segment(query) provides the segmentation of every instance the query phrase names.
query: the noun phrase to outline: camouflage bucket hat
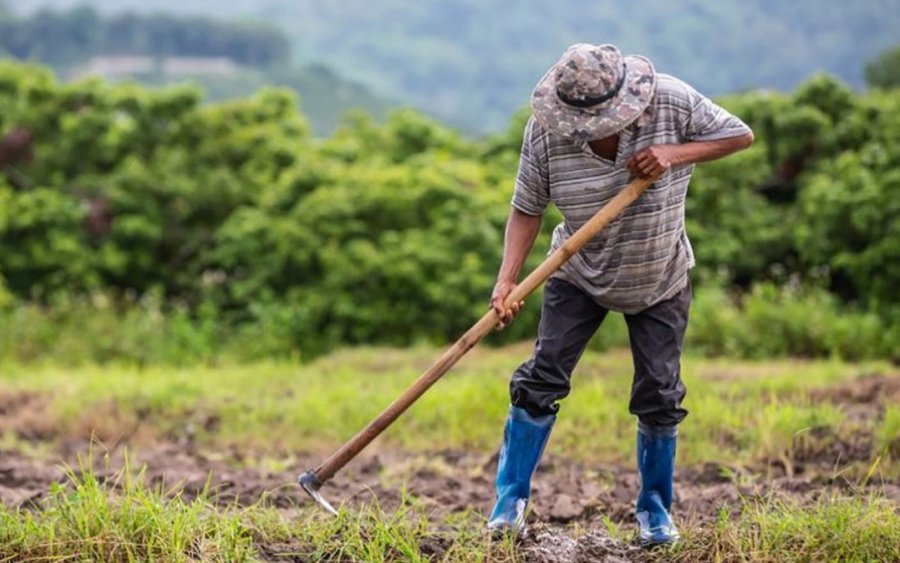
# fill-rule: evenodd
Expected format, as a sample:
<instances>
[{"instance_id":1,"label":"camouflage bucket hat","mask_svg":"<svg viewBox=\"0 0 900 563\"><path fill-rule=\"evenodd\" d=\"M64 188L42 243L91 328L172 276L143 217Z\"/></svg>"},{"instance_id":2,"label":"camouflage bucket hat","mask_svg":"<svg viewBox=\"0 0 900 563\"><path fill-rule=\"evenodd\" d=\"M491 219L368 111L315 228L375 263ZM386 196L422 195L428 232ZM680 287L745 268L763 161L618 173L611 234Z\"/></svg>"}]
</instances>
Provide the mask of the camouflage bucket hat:
<instances>
[{"instance_id":1,"label":"camouflage bucket hat","mask_svg":"<svg viewBox=\"0 0 900 563\"><path fill-rule=\"evenodd\" d=\"M637 120L647 108L655 91L657 75L649 59L638 55L625 56L613 45L595 45L580 43L569 47L558 62L550 68L538 83L531 96L531 106L534 117L543 128L562 136L578 140L600 139L614 134Z\"/></svg>"}]
</instances>

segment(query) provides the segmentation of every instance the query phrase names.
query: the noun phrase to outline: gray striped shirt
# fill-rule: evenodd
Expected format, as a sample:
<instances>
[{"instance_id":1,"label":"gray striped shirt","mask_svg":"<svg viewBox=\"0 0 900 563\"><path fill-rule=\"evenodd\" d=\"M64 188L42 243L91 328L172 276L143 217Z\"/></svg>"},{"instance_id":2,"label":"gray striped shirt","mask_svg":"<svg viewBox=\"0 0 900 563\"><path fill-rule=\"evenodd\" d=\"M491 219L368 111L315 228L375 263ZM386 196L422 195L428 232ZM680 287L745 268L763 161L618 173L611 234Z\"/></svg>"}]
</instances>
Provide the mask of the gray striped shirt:
<instances>
[{"instance_id":1,"label":"gray striped shirt","mask_svg":"<svg viewBox=\"0 0 900 563\"><path fill-rule=\"evenodd\" d=\"M748 126L679 79L658 73L657 90L644 119L620 132L616 160L612 162L594 154L586 142L577 142L545 131L532 117L526 125L512 205L522 213L540 216L552 200L565 219L553 232L551 252L557 248L632 179L632 174L624 165L635 154L652 145L715 140L743 135L751 131ZM687 272L694 264L693 252L685 231L684 202L694 165L685 165L669 169L635 202L626 209L555 274L585 291L601 306L628 314L635 313L675 295L687 283Z\"/></svg>"}]
</instances>

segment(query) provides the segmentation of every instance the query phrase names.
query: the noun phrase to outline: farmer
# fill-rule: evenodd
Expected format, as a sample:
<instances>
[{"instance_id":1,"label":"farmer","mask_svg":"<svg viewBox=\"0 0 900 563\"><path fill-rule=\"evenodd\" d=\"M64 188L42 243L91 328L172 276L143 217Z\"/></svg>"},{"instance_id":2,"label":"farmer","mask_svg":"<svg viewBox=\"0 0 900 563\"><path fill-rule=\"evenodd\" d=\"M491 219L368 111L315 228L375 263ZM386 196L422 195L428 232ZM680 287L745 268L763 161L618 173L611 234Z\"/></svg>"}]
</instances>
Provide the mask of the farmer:
<instances>
[{"instance_id":1,"label":"farmer","mask_svg":"<svg viewBox=\"0 0 900 563\"><path fill-rule=\"evenodd\" d=\"M681 404L686 392L680 377L680 356L692 298L688 272L695 262L685 231L683 206L694 164L720 158L751 146L754 136L747 125L675 77L656 72L650 60L639 55L624 56L614 45L572 44L536 85L531 97L532 116L526 124L517 177L506 230L503 258L491 302L503 328L520 310L522 302L505 309L503 302L514 287L537 234L545 207L552 201L565 217L552 234L553 251L628 183L632 176L647 177L662 174L647 191L551 277L545 287L537 339L532 356L513 373L510 385L511 406L505 426L496 479L497 500L487 525L492 531L522 532L532 476L556 419L560 401L570 393L570 375L588 342L610 310L624 313L629 332L634 368L629 409L637 418L637 456L641 487L635 504L641 545L673 544L679 536L670 516L677 426L688 414Z\"/></svg>"}]
</instances>

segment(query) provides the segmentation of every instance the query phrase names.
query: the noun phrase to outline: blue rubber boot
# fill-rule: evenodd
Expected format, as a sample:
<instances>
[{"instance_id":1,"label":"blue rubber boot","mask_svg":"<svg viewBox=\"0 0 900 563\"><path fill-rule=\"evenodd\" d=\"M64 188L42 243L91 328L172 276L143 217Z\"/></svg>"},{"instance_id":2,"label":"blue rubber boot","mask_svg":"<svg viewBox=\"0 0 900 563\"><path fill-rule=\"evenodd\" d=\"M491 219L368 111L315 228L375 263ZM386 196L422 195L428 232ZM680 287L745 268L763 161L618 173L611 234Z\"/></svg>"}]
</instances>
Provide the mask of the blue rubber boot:
<instances>
[{"instance_id":1,"label":"blue rubber boot","mask_svg":"<svg viewBox=\"0 0 900 563\"><path fill-rule=\"evenodd\" d=\"M639 424L637 440L637 458L641 481L641 485L636 504L636 515L639 526L639 542L644 547L674 544L680 536L670 517L672 498L677 427L656 427Z\"/></svg>"},{"instance_id":2,"label":"blue rubber boot","mask_svg":"<svg viewBox=\"0 0 900 563\"><path fill-rule=\"evenodd\" d=\"M514 534L523 533L525 528L525 513L531 490L531 478L543 452L556 417L552 414L533 418L526 410L512 406L505 425L503 441L499 457L496 481L497 500L488 523L488 529L493 532L502 532Z\"/></svg>"}]
</instances>

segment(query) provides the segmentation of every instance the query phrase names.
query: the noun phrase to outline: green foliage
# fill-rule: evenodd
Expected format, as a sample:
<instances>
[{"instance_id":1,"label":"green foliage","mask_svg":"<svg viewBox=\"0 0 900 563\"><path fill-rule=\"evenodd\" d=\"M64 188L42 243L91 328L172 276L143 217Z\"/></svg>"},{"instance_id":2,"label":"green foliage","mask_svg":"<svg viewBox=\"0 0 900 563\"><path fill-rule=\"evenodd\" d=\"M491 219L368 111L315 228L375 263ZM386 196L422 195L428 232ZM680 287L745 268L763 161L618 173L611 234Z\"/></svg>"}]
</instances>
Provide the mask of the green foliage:
<instances>
[{"instance_id":1,"label":"green foliage","mask_svg":"<svg viewBox=\"0 0 900 563\"><path fill-rule=\"evenodd\" d=\"M469 270L460 269L427 291L422 280L433 273L416 271L429 266L429 258L418 253L406 258L413 262L398 269L384 261L395 254L380 252L366 244L364 252L334 261L326 279L309 282L306 290L286 290L288 298L265 297L251 301L242 316L227 313L210 298L191 309L183 304L167 304L159 291L151 291L138 300L118 300L100 292L80 299L59 294L45 305L19 303L0 286L0 360L20 362L55 362L65 365L120 363L143 365L188 365L313 357L341 343L381 342L402 345L417 342L441 343L456 338L484 312L482 294L454 295L448 288L467 287ZM842 307L834 296L821 289L759 285L740 300L712 283L695 292L686 346L687 352L706 356L760 359L775 357L832 357L854 360L885 358L900 360L897 322L888 326L877 314ZM621 315L610 314L589 346L598 351L629 346L627 328ZM517 322L488 340L494 344L533 337L539 299L535 297ZM407 303L431 303L432 311L401 305ZM483 288L489 292L491 279L481 271Z\"/></svg>"},{"instance_id":2,"label":"green foliage","mask_svg":"<svg viewBox=\"0 0 900 563\"><path fill-rule=\"evenodd\" d=\"M133 85L87 81L59 86L48 72L34 67L0 64L0 136L19 126L33 132L34 159L17 161L0 176L0 267L6 299L11 315L24 315L36 326L35 333L7 331L7 357L30 358L77 333L78 316L90 316L98 295L111 305L97 312L95 335L147 315L164 317L153 327L197 336L153 339L144 329L122 329L133 341L87 348L80 360L178 361L177 354L208 360L221 356L229 333L251 339L253 345L237 347L236 357L316 355L340 344L443 342L454 339L484 313L502 250L502 237L526 112L520 113L506 132L476 143L414 111L396 112L382 125L356 112L327 140L314 142L291 94L267 89L250 99L201 106L198 91L182 87L152 92ZM723 100L754 127L758 140L752 149L698 169L687 204L688 229L698 261L694 343L708 354L899 357L900 304L894 289L900 285L900 175L900 111L894 91L858 96L833 78L817 75L791 95L752 93ZM532 297L518 322L490 340L499 343L532 337L541 299ZM625 344L624 326L610 322L595 347ZM545 218L536 248L545 249L559 214L552 209ZM532 269L544 256L535 251L525 268ZM208 332L202 319L213 319L219 330ZM154 343L141 354L135 342Z\"/></svg>"},{"instance_id":3,"label":"green foliage","mask_svg":"<svg viewBox=\"0 0 900 563\"><path fill-rule=\"evenodd\" d=\"M722 289L708 284L697 294L692 307L690 328L687 337L687 347L697 353L714 356L732 356L761 359L768 357L796 356L803 357L838 357L848 359L876 358L881 357L900 360L900 349L897 345L897 328L886 330L884 321L877 314L856 311L840 305L835 296L820 288L789 286L778 287L770 283L758 284L737 303Z\"/></svg>"},{"instance_id":4,"label":"green foliage","mask_svg":"<svg viewBox=\"0 0 900 563\"><path fill-rule=\"evenodd\" d=\"M858 152L843 152L833 160L824 162L810 178L806 188L800 195L798 221L795 228L799 257L807 263L827 264L846 280L839 289L845 294L869 302L876 308L897 306L897 289L900 285L900 169L900 152L896 151L895 132L885 133L874 131L875 141L868 143ZM877 127L887 130L900 125L897 116L885 115Z\"/></svg>"},{"instance_id":5,"label":"green foliage","mask_svg":"<svg viewBox=\"0 0 900 563\"><path fill-rule=\"evenodd\" d=\"M694 242L702 276L724 273L727 283L745 286L764 277L783 283L790 275L799 275L804 281L824 279L829 289L846 301L857 302L887 317L898 304L896 289L900 284L900 271L896 267L900 242L900 212L897 207L900 163L898 128L900 116L897 93L874 93L864 96L855 95L845 85L827 76L812 77L792 95L750 94L725 100L733 110L744 117L756 132L757 142L750 150L698 169L687 206L688 232Z\"/></svg>"},{"instance_id":6,"label":"green foliage","mask_svg":"<svg viewBox=\"0 0 900 563\"><path fill-rule=\"evenodd\" d=\"M94 363L125 362L138 365L154 364L177 365L213 362L229 356L238 359L259 358L270 353L289 358L292 350L281 348L274 350L269 342L258 337L251 341L254 345L239 347L239 353L231 351L230 343L240 344L246 334L223 324L218 311L208 302L192 312L181 306L164 306L160 292L151 292L134 302L118 303L105 294L97 293L81 298L58 294L45 305L33 304L23 305L3 304L0 294L0 319L4 323L0 335L0 357L23 362L39 362L58 361L69 365ZM279 338L278 346L290 346L290 338ZM253 328L260 333L262 326Z\"/></svg>"},{"instance_id":7,"label":"green foliage","mask_svg":"<svg viewBox=\"0 0 900 563\"><path fill-rule=\"evenodd\" d=\"M696 260L705 276L714 273L727 276L729 283L747 284L753 279L766 274L775 263L790 261L791 238L784 227L789 211L782 206L772 205L757 188L770 180L772 172L766 157L766 147L764 142L729 158L699 167L695 173L686 205L686 228L695 250Z\"/></svg>"},{"instance_id":8,"label":"green foliage","mask_svg":"<svg viewBox=\"0 0 900 563\"><path fill-rule=\"evenodd\" d=\"M875 59L866 64L865 69L865 77L869 86L880 88L895 88L900 86L900 45L897 45L883 52Z\"/></svg>"}]
</instances>

